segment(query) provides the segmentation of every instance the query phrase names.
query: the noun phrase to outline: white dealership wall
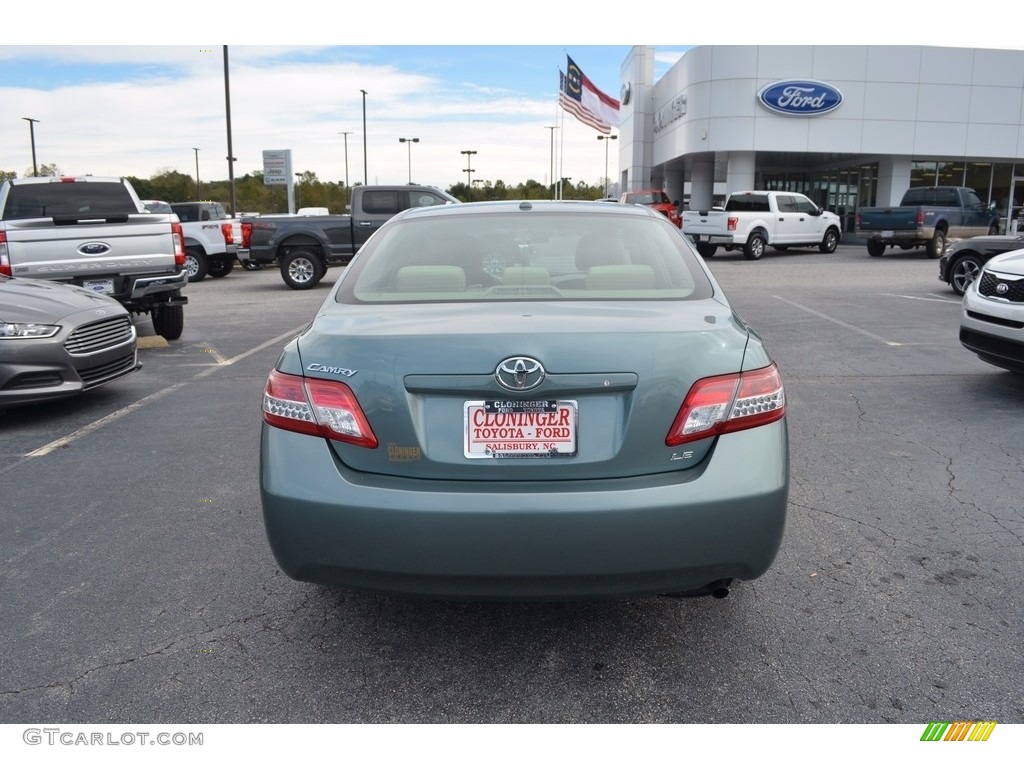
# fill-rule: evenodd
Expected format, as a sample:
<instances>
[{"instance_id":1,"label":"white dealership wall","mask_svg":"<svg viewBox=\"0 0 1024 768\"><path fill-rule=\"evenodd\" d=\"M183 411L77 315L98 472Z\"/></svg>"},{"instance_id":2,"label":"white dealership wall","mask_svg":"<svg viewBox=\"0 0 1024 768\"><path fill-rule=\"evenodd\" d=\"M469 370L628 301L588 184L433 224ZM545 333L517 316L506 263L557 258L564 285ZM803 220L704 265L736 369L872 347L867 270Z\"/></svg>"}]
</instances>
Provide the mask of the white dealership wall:
<instances>
[{"instance_id":1,"label":"white dealership wall","mask_svg":"<svg viewBox=\"0 0 1024 768\"><path fill-rule=\"evenodd\" d=\"M692 48L659 80L654 81L654 49L650 46L634 46L622 67L622 84L630 84L630 102L622 107L620 161L622 189L663 186L673 199L682 199L685 163L691 167L691 207L710 203L715 162L727 164L726 192L753 186L757 152L788 152L806 156L809 162L822 162L825 155L840 155L850 162L879 162L877 205L895 204L908 186L913 158L1012 161L1024 158L1024 51L920 46L794 46L717 45ZM835 111L815 116L785 116L768 111L756 98L761 88L777 80L819 80L842 92L843 102Z\"/></svg>"}]
</instances>

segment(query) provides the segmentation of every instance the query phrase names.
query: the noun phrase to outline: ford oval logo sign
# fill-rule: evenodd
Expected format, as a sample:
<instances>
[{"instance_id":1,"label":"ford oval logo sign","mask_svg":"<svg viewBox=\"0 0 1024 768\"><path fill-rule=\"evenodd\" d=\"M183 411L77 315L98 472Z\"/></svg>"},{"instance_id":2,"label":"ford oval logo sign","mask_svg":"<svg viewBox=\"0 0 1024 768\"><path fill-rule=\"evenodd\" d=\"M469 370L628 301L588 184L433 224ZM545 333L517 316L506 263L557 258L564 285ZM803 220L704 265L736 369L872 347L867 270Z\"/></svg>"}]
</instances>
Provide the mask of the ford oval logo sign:
<instances>
[{"instance_id":1,"label":"ford oval logo sign","mask_svg":"<svg viewBox=\"0 0 1024 768\"><path fill-rule=\"evenodd\" d=\"M98 255L106 253L110 250L110 246L101 242L88 242L79 246L78 251L84 255Z\"/></svg>"},{"instance_id":2,"label":"ford oval logo sign","mask_svg":"<svg viewBox=\"0 0 1024 768\"><path fill-rule=\"evenodd\" d=\"M761 89L758 94L758 99L764 107L776 113L794 116L813 116L829 112L839 107L843 100L843 95L839 90L823 82L810 80L788 80L774 82Z\"/></svg>"}]
</instances>

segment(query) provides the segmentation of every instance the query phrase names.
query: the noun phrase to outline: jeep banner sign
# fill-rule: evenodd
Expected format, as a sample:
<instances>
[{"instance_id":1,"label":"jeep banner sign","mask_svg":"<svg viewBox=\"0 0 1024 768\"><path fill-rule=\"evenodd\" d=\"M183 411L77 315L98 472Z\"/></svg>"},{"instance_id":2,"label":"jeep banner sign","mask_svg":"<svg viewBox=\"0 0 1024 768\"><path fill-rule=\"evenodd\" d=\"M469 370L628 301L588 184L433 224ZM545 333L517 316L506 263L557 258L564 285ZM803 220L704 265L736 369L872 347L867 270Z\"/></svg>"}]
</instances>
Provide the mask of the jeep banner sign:
<instances>
[{"instance_id":1,"label":"jeep banner sign","mask_svg":"<svg viewBox=\"0 0 1024 768\"><path fill-rule=\"evenodd\" d=\"M823 82L810 80L775 81L761 89L758 94L758 100L765 108L780 114L792 116L815 116L832 111L839 107L843 100L843 95L839 90Z\"/></svg>"},{"instance_id":2,"label":"jeep banner sign","mask_svg":"<svg viewBox=\"0 0 1024 768\"><path fill-rule=\"evenodd\" d=\"M263 150L263 179L264 185L289 185L292 178L291 150Z\"/></svg>"}]
</instances>

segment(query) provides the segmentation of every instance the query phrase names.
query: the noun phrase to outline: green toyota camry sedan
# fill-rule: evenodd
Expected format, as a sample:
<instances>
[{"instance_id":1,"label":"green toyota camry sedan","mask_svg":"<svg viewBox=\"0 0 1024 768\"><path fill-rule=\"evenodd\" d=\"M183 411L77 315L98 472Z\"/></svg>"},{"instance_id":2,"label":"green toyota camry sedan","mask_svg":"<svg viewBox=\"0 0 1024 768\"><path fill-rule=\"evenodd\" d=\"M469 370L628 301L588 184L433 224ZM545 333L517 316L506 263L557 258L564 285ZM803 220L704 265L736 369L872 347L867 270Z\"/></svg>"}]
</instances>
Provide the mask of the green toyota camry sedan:
<instances>
[{"instance_id":1,"label":"green toyota camry sedan","mask_svg":"<svg viewBox=\"0 0 1024 768\"><path fill-rule=\"evenodd\" d=\"M670 594L725 596L734 580L754 580L771 567L783 535L789 483L788 442L783 379L759 336L740 318L691 244L664 216L647 208L595 202L507 201L413 209L394 217L365 244L331 290L307 329L285 347L265 386L260 454L261 499L269 545L285 573L297 580L384 592L454 599L563 600Z\"/></svg>"}]
</instances>

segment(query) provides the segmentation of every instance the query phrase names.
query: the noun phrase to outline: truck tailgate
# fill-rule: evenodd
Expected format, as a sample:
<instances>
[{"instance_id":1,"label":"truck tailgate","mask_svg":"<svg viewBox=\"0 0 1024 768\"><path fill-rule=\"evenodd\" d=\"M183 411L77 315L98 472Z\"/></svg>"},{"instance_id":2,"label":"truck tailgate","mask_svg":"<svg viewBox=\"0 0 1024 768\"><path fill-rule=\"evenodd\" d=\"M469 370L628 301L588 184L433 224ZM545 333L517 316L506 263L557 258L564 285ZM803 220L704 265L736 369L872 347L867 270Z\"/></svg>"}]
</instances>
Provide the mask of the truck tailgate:
<instances>
[{"instance_id":1,"label":"truck tailgate","mask_svg":"<svg viewBox=\"0 0 1024 768\"><path fill-rule=\"evenodd\" d=\"M66 279L113 274L126 275L176 272L172 231L166 214L132 214L122 223L113 224L102 221L57 225L52 218L24 219L0 222L0 230L5 231L12 275L53 279Z\"/></svg>"},{"instance_id":2,"label":"truck tailgate","mask_svg":"<svg viewBox=\"0 0 1024 768\"><path fill-rule=\"evenodd\" d=\"M916 230L918 226L917 220L918 206L909 207L879 208L865 208L860 211L858 231L884 231L888 230L897 231Z\"/></svg>"},{"instance_id":3,"label":"truck tailgate","mask_svg":"<svg viewBox=\"0 0 1024 768\"><path fill-rule=\"evenodd\" d=\"M682 230L685 235L730 235L728 224L729 213L725 211L683 211Z\"/></svg>"}]
</instances>

